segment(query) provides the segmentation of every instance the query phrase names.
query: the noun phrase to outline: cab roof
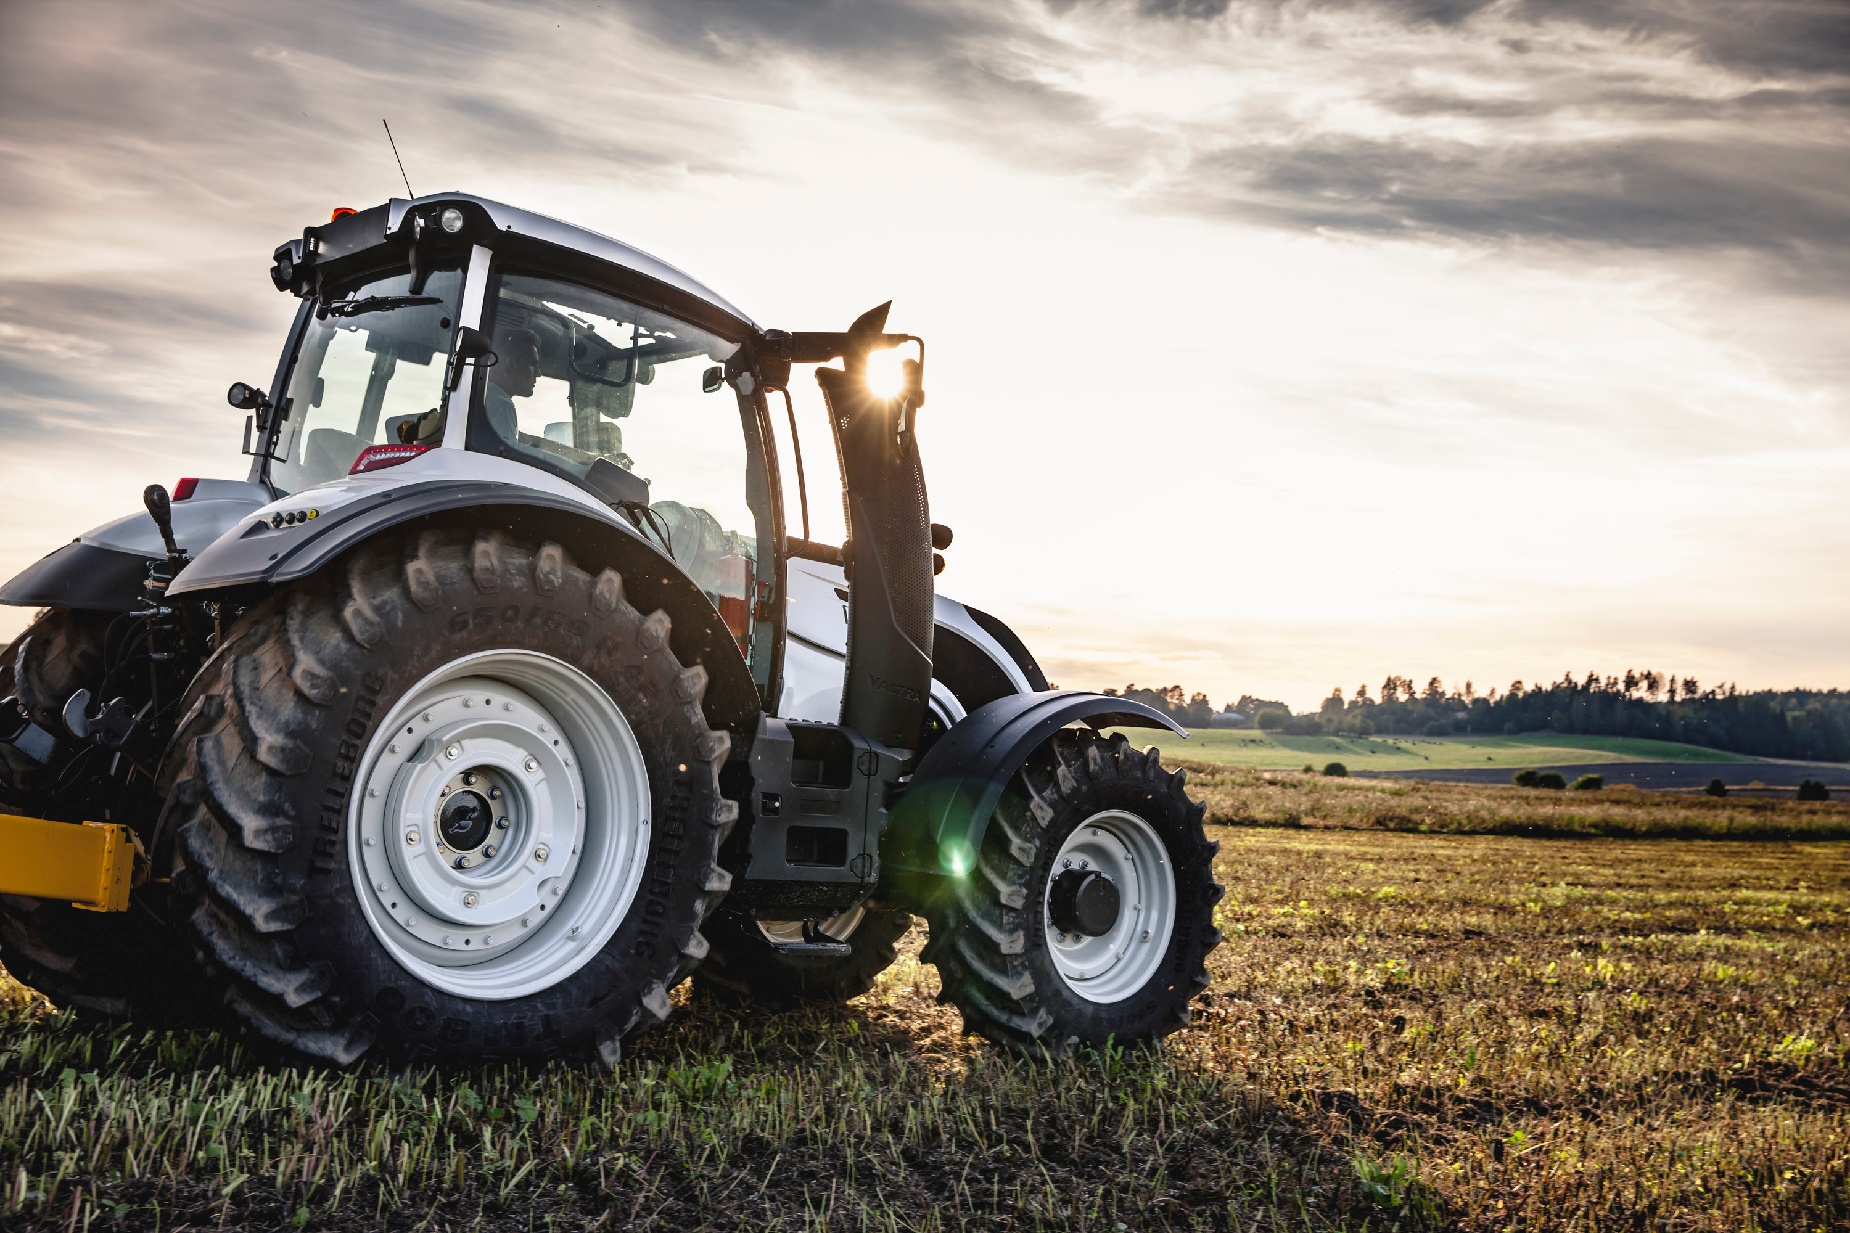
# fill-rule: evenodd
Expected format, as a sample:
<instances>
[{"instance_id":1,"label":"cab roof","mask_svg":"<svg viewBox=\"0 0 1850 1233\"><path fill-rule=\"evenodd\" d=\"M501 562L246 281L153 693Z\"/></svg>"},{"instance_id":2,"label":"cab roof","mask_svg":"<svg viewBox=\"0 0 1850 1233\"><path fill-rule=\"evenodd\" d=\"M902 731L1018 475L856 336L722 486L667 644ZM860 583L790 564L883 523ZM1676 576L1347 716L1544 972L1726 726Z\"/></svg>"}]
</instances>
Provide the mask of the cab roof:
<instances>
[{"instance_id":1,"label":"cab roof","mask_svg":"<svg viewBox=\"0 0 1850 1233\"><path fill-rule=\"evenodd\" d=\"M630 245L570 223L468 193L444 192L408 199L392 198L383 206L343 215L304 234L324 262L373 248L383 242L410 243L413 229L407 225L418 218L432 224L445 207L458 206L468 220L463 237L515 256L524 251L546 251L580 258L630 275L698 302L713 314L730 320L741 335L760 333L758 326L734 304L675 266Z\"/></svg>"}]
</instances>

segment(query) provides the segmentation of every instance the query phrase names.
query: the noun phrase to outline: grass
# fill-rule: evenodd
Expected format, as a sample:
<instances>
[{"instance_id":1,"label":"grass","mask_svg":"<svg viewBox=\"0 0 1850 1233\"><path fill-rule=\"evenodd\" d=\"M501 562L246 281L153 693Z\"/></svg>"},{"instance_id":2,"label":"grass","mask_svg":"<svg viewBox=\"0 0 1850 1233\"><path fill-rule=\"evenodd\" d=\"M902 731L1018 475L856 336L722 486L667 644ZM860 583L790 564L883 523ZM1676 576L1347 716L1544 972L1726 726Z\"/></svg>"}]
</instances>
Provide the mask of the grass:
<instances>
[{"instance_id":1,"label":"grass","mask_svg":"<svg viewBox=\"0 0 1850 1233\"><path fill-rule=\"evenodd\" d=\"M1444 833L1542 836L1850 840L1850 802L1802 803L1735 795L1723 798L1645 791L1622 785L1591 792L1519 788L1512 785L1457 784L1327 777L1317 774L1257 770L1169 758L1168 763L1189 770L1189 791L1206 803L1211 822L1243 826L1340 828Z\"/></svg>"},{"instance_id":2,"label":"grass","mask_svg":"<svg viewBox=\"0 0 1850 1233\"><path fill-rule=\"evenodd\" d=\"M1270 769L1297 769L1310 762L1319 767L1330 761L1342 761L1350 771L1395 771L1503 767L1512 768L1591 763L1650 762L1737 763L1753 761L1745 756L1688 744L1647 739L1536 733L1508 736L1398 737L1299 737L1255 730L1193 729L1189 740L1169 739L1176 753L1198 762ZM1148 743L1153 737L1149 729L1125 731L1134 744Z\"/></svg>"},{"instance_id":3,"label":"grass","mask_svg":"<svg viewBox=\"0 0 1850 1233\"><path fill-rule=\"evenodd\" d=\"M0 1226L46 1230L203 1227L951 1229L1825 1229L1850 1222L1850 949L1850 844L1414 833L1331 826L1324 813L1362 807L1353 785L1319 781L1297 798L1303 828L1217 826L1224 933L1193 1023L1154 1055L1111 1050L1056 1064L1013 1059L963 1037L912 937L875 992L847 1007L745 1015L693 1001L610 1075L566 1067L330 1071L283 1065L218 1034L144 1032L55 1011L15 986L0 993ZM1262 813L1298 789L1240 781L1210 789L1210 798ZM1407 812L1470 813L1442 784L1396 798ZM1561 797L1505 790L1541 810ZM1810 818L1790 801L1764 807Z\"/></svg>"}]
</instances>

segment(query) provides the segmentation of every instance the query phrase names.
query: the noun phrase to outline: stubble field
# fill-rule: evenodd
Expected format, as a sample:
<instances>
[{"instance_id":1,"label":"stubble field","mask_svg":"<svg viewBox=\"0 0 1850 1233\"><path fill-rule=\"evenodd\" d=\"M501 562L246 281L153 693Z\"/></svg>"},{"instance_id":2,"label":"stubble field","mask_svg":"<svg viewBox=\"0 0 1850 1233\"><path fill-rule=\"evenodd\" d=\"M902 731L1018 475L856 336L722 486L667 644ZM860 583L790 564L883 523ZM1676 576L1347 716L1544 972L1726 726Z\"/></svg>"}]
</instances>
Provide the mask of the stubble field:
<instances>
[{"instance_id":1,"label":"stubble field","mask_svg":"<svg viewBox=\"0 0 1850 1233\"><path fill-rule=\"evenodd\" d=\"M14 985L0 993L0 1225L28 1228L875 1228L1830 1229L1850 1222L1850 1033L1850 847L1818 837L1850 832L1850 805L1567 797L1510 789L1356 784L1220 771L1194 777L1216 821L1224 934L1193 1023L1157 1054L1108 1051L1057 1062L1016 1059L963 1037L912 937L876 992L844 1008L744 1015L690 999L612 1075L574 1068L333 1072L289 1066L213 1033L149 1033L55 1012ZM1754 840L1662 837L1734 833Z\"/></svg>"}]
</instances>

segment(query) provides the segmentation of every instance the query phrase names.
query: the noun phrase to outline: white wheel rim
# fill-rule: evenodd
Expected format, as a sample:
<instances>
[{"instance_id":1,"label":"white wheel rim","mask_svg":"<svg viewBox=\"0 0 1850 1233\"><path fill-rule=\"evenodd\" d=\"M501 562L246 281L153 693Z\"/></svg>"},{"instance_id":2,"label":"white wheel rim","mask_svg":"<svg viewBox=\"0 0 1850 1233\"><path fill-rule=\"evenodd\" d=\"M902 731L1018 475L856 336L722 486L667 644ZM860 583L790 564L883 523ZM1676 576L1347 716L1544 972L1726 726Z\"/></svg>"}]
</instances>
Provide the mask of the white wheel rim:
<instances>
[{"instance_id":1,"label":"white wheel rim","mask_svg":"<svg viewBox=\"0 0 1850 1233\"><path fill-rule=\"evenodd\" d=\"M818 921L815 927L817 934L832 941L845 942L849 940L866 915L865 905L858 905ZM810 940L803 935L807 920L759 920L756 925L766 939L776 944L799 944Z\"/></svg>"},{"instance_id":2,"label":"white wheel rim","mask_svg":"<svg viewBox=\"0 0 1850 1233\"><path fill-rule=\"evenodd\" d=\"M507 1000L549 988L572 975L601 950L626 915L642 881L648 849L651 804L646 765L630 725L609 696L584 673L550 656L522 650L494 650L461 657L424 678L391 710L362 756L349 815L350 867L362 908L376 937L413 977L450 994L482 1000ZM450 847L441 831L442 809L469 792L477 799L451 807L466 819L479 801L491 814L486 837L462 836L469 849Z\"/></svg>"},{"instance_id":3,"label":"white wheel rim","mask_svg":"<svg viewBox=\"0 0 1850 1233\"><path fill-rule=\"evenodd\" d=\"M1159 968L1168 949L1177 918L1177 895L1173 870L1160 837L1145 819L1126 811L1112 810L1092 815L1066 838L1053 860L1043 897L1043 924L1053 965L1066 985L1082 998L1099 1004L1125 1000L1144 987ZM1068 869L1101 872L1117 886L1120 908L1117 919L1103 935L1062 932L1052 918L1053 881Z\"/></svg>"}]
</instances>

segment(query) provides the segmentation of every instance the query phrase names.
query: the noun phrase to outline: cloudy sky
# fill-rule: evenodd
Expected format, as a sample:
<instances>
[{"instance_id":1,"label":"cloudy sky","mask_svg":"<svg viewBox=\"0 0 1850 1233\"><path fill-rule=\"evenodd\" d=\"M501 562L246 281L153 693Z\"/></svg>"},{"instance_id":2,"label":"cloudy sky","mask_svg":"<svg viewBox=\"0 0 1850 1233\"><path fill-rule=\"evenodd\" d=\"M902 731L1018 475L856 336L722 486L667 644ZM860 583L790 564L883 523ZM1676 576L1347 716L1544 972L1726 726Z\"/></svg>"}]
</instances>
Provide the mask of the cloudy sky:
<instances>
[{"instance_id":1,"label":"cloudy sky","mask_svg":"<svg viewBox=\"0 0 1850 1233\"><path fill-rule=\"evenodd\" d=\"M894 298L893 325L931 340L930 400L922 427L935 516L958 531L943 589L1015 622L1062 685L1184 684L1222 701L1247 691L1300 705L1391 673L1490 684L1637 665L1746 686L1850 686L1850 13L1839 0L1645 0L1638 3L917 0L609 3L45 4L0 0L0 574L136 503L146 482L243 473L229 381L268 382L291 303L267 285L268 252L337 205L363 207L404 191L379 122L389 117L415 190L466 189L616 234L691 271L769 326L837 329L872 303Z\"/></svg>"}]
</instances>

